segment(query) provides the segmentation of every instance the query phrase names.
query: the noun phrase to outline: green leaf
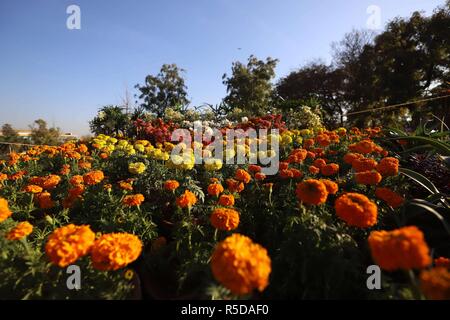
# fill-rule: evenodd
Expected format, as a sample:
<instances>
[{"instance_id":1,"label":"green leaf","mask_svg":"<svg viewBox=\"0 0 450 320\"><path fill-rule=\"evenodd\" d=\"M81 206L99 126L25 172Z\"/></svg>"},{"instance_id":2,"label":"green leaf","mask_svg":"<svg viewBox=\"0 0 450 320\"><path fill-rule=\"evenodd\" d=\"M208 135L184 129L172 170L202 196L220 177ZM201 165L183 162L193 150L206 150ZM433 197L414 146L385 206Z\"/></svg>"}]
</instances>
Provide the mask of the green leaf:
<instances>
[{"instance_id":1,"label":"green leaf","mask_svg":"<svg viewBox=\"0 0 450 320\"><path fill-rule=\"evenodd\" d=\"M436 148L436 150L440 153L445 156L450 156L450 146L446 143L440 141L436 139L426 137L416 136L398 136L394 137L390 137L386 139L406 140L410 140L418 142L424 144L429 144Z\"/></svg>"},{"instance_id":2,"label":"green leaf","mask_svg":"<svg viewBox=\"0 0 450 320\"><path fill-rule=\"evenodd\" d=\"M432 204L424 200L420 199L414 199L409 202L409 204L425 209L428 212L434 215L442 224L448 234L450 235L450 228L445 220L442 215L438 212L431 206Z\"/></svg>"},{"instance_id":3,"label":"green leaf","mask_svg":"<svg viewBox=\"0 0 450 320\"><path fill-rule=\"evenodd\" d=\"M399 173L400 173L415 181L417 183L426 189L432 194L439 193L439 191L435 185L428 179L424 176L412 170L404 168L399 168Z\"/></svg>"}]
</instances>

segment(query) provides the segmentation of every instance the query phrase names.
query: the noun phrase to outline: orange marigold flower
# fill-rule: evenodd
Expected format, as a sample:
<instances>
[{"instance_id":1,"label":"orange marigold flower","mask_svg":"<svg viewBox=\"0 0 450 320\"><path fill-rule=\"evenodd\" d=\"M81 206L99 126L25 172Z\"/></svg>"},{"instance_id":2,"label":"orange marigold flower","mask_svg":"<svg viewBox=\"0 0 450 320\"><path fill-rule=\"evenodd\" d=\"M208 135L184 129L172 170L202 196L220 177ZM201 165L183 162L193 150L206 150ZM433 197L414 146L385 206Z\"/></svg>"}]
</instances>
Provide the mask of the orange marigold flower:
<instances>
[{"instance_id":1,"label":"orange marigold flower","mask_svg":"<svg viewBox=\"0 0 450 320\"><path fill-rule=\"evenodd\" d=\"M0 182L2 182L8 179L8 175L3 173L0 173Z\"/></svg>"},{"instance_id":2,"label":"orange marigold flower","mask_svg":"<svg viewBox=\"0 0 450 320\"><path fill-rule=\"evenodd\" d=\"M335 210L338 217L345 221L348 225L357 227L364 228L370 227L376 224L377 220L377 213L378 213L376 204L368 199L367 197L361 194L355 193L346 193L338 198L335 203Z\"/></svg>"},{"instance_id":3,"label":"orange marigold flower","mask_svg":"<svg viewBox=\"0 0 450 320\"><path fill-rule=\"evenodd\" d=\"M251 177L249 173L246 171L242 169L238 169L235 174L235 179L242 182L247 184L248 183L251 181Z\"/></svg>"},{"instance_id":4,"label":"orange marigold flower","mask_svg":"<svg viewBox=\"0 0 450 320\"><path fill-rule=\"evenodd\" d=\"M261 167L257 165L252 164L250 165L249 165L248 169L250 172L257 173L261 171Z\"/></svg>"},{"instance_id":5,"label":"orange marigold flower","mask_svg":"<svg viewBox=\"0 0 450 320\"><path fill-rule=\"evenodd\" d=\"M84 183L84 181L83 176L79 175L74 175L69 181L70 184L74 186L76 186Z\"/></svg>"},{"instance_id":6,"label":"orange marigold flower","mask_svg":"<svg viewBox=\"0 0 450 320\"><path fill-rule=\"evenodd\" d=\"M382 187L375 189L375 193L376 197L384 201L390 206L393 208L395 208L399 207L403 204L404 200L402 196L388 188L380 188Z\"/></svg>"},{"instance_id":7,"label":"orange marigold flower","mask_svg":"<svg viewBox=\"0 0 450 320\"><path fill-rule=\"evenodd\" d=\"M230 194L224 194L220 196L218 203L223 206L233 206L235 202L234 196Z\"/></svg>"},{"instance_id":8,"label":"orange marigold flower","mask_svg":"<svg viewBox=\"0 0 450 320\"><path fill-rule=\"evenodd\" d=\"M316 136L316 140L320 146L325 147L329 145L331 143L330 138L328 135L324 134L320 134Z\"/></svg>"},{"instance_id":9,"label":"orange marigold flower","mask_svg":"<svg viewBox=\"0 0 450 320\"><path fill-rule=\"evenodd\" d=\"M224 191L224 189L222 185L218 183L213 183L208 186L207 191L209 195L217 197L218 195Z\"/></svg>"},{"instance_id":10,"label":"orange marigold flower","mask_svg":"<svg viewBox=\"0 0 450 320\"><path fill-rule=\"evenodd\" d=\"M19 171L9 176L9 180L15 181L21 179L26 173L26 171L22 170L23 171Z\"/></svg>"},{"instance_id":11,"label":"orange marigold flower","mask_svg":"<svg viewBox=\"0 0 450 320\"><path fill-rule=\"evenodd\" d=\"M391 231L372 231L368 239L369 245L373 259L383 270L392 271L402 269L406 270L416 268L418 269L426 267L432 263L428 246L425 241L423 233L415 226L408 226Z\"/></svg>"},{"instance_id":12,"label":"orange marigold flower","mask_svg":"<svg viewBox=\"0 0 450 320\"><path fill-rule=\"evenodd\" d=\"M2 222L7 219L12 215L12 213L9 208L7 199L1 198L0 199L0 222Z\"/></svg>"},{"instance_id":13,"label":"orange marigold flower","mask_svg":"<svg viewBox=\"0 0 450 320\"><path fill-rule=\"evenodd\" d=\"M384 157L376 167L376 169L381 175L385 177L388 176L395 176L398 174L399 164L399 160L395 158L391 157L386 157L385 159Z\"/></svg>"},{"instance_id":14,"label":"orange marigold flower","mask_svg":"<svg viewBox=\"0 0 450 320\"><path fill-rule=\"evenodd\" d=\"M284 170L280 170L279 173L280 177L284 179L293 178L294 174L292 170L288 169L282 169Z\"/></svg>"},{"instance_id":15,"label":"orange marigold flower","mask_svg":"<svg viewBox=\"0 0 450 320\"><path fill-rule=\"evenodd\" d=\"M48 192L41 192L43 193L36 194L36 199L40 208L43 209L49 209L53 207L55 205L51 198L51 194Z\"/></svg>"},{"instance_id":16,"label":"orange marigold flower","mask_svg":"<svg viewBox=\"0 0 450 320\"><path fill-rule=\"evenodd\" d=\"M61 180L60 176L56 175L49 175L45 177L43 177L42 185L43 189L48 190L54 189L60 182Z\"/></svg>"},{"instance_id":17,"label":"orange marigold flower","mask_svg":"<svg viewBox=\"0 0 450 320\"><path fill-rule=\"evenodd\" d=\"M196 204L197 200L197 198L195 194L188 190L185 190L184 194L177 198L176 202L179 207L184 208L189 208Z\"/></svg>"},{"instance_id":18,"label":"orange marigold flower","mask_svg":"<svg viewBox=\"0 0 450 320\"><path fill-rule=\"evenodd\" d=\"M319 158L314 160L313 165L314 166L320 169L322 167L326 165L327 164L325 159L321 158Z\"/></svg>"},{"instance_id":19,"label":"orange marigold flower","mask_svg":"<svg viewBox=\"0 0 450 320\"><path fill-rule=\"evenodd\" d=\"M64 164L60 170L59 173L61 175L66 175L70 173L71 166L68 164Z\"/></svg>"},{"instance_id":20,"label":"orange marigold flower","mask_svg":"<svg viewBox=\"0 0 450 320\"><path fill-rule=\"evenodd\" d=\"M429 270L422 271L420 277L420 286L421 290L425 296L429 299L434 300L450 300L450 272L446 268L440 267L436 267Z\"/></svg>"},{"instance_id":21,"label":"orange marigold flower","mask_svg":"<svg viewBox=\"0 0 450 320\"><path fill-rule=\"evenodd\" d=\"M338 184L335 182L328 179L321 179L320 181L325 185L327 190L328 194L332 194L333 195L337 193L338 189Z\"/></svg>"},{"instance_id":22,"label":"orange marigold flower","mask_svg":"<svg viewBox=\"0 0 450 320\"><path fill-rule=\"evenodd\" d=\"M132 191L133 189L132 185L130 185L132 184L125 181L120 181L119 183L119 187L123 190L125 190Z\"/></svg>"},{"instance_id":23,"label":"orange marigold flower","mask_svg":"<svg viewBox=\"0 0 450 320\"><path fill-rule=\"evenodd\" d=\"M19 240L27 236L32 233L33 229L33 227L29 222L25 221L26 222L21 222L18 224L6 234L6 238L9 240Z\"/></svg>"},{"instance_id":24,"label":"orange marigold flower","mask_svg":"<svg viewBox=\"0 0 450 320\"><path fill-rule=\"evenodd\" d=\"M43 190L43 188L37 185L31 185L33 184L26 186L24 189L25 192L30 193L36 194L37 193L41 193Z\"/></svg>"},{"instance_id":25,"label":"orange marigold flower","mask_svg":"<svg viewBox=\"0 0 450 320\"><path fill-rule=\"evenodd\" d=\"M261 181L265 179L266 179L266 175L264 173L258 172L255 175L255 179L259 181Z\"/></svg>"},{"instance_id":26,"label":"orange marigold flower","mask_svg":"<svg viewBox=\"0 0 450 320\"><path fill-rule=\"evenodd\" d=\"M239 214L236 210L227 208L216 208L212 213L210 219L211 223L216 229L228 231L233 230L237 228L239 224Z\"/></svg>"},{"instance_id":27,"label":"orange marigold flower","mask_svg":"<svg viewBox=\"0 0 450 320\"><path fill-rule=\"evenodd\" d=\"M310 167L309 165L308 171L312 174L316 174L320 172L320 169L318 167L311 165Z\"/></svg>"},{"instance_id":28,"label":"orange marigold flower","mask_svg":"<svg viewBox=\"0 0 450 320\"><path fill-rule=\"evenodd\" d=\"M335 163L332 163L325 165L320 168L321 174L325 176L329 176L337 174L339 171L339 165Z\"/></svg>"},{"instance_id":29,"label":"orange marigold flower","mask_svg":"<svg viewBox=\"0 0 450 320\"><path fill-rule=\"evenodd\" d=\"M306 159L308 152L306 149L294 149L290 154L288 157L288 158L287 162L292 163L301 163Z\"/></svg>"},{"instance_id":30,"label":"orange marigold flower","mask_svg":"<svg viewBox=\"0 0 450 320\"><path fill-rule=\"evenodd\" d=\"M439 257L439 258L434 259L434 263L436 267L444 267L448 269L450 269L450 259L448 258L443 257Z\"/></svg>"},{"instance_id":31,"label":"orange marigold flower","mask_svg":"<svg viewBox=\"0 0 450 320\"><path fill-rule=\"evenodd\" d=\"M357 160L358 159L364 158L365 157L361 154L357 153L347 153L343 158L344 162L350 165L352 165L353 161Z\"/></svg>"},{"instance_id":32,"label":"orange marigold flower","mask_svg":"<svg viewBox=\"0 0 450 320\"><path fill-rule=\"evenodd\" d=\"M104 175L102 171L98 170L94 171L93 171L86 173L83 177L84 183L87 185L94 185L99 183L104 179Z\"/></svg>"},{"instance_id":33,"label":"orange marigold flower","mask_svg":"<svg viewBox=\"0 0 450 320\"><path fill-rule=\"evenodd\" d=\"M239 193L244 190L244 183L236 180L234 179L226 179L227 187L231 192L235 192Z\"/></svg>"},{"instance_id":34,"label":"orange marigold flower","mask_svg":"<svg viewBox=\"0 0 450 320\"><path fill-rule=\"evenodd\" d=\"M300 170L293 168L291 169L290 169L292 173L294 179L295 178L299 178L303 177L303 173Z\"/></svg>"},{"instance_id":35,"label":"orange marigold flower","mask_svg":"<svg viewBox=\"0 0 450 320\"><path fill-rule=\"evenodd\" d=\"M87 254L93 245L95 239L95 235L88 225L77 226L73 224L69 224L69 225L58 228L49 236L45 248L46 254L52 262L60 267L65 267L71 264L81 257Z\"/></svg>"},{"instance_id":36,"label":"orange marigold flower","mask_svg":"<svg viewBox=\"0 0 450 320\"><path fill-rule=\"evenodd\" d=\"M109 234L105 234L99 237L92 246L91 255L92 262L95 269L103 271L120 269L135 261L140 256L142 249L142 242L138 237L132 234L124 233L113 233Z\"/></svg>"},{"instance_id":37,"label":"orange marigold flower","mask_svg":"<svg viewBox=\"0 0 450 320\"><path fill-rule=\"evenodd\" d=\"M145 199L143 195L141 194L136 194L132 195L128 195L124 197L123 201L122 201L124 205L131 207L132 206L140 206Z\"/></svg>"},{"instance_id":38,"label":"orange marigold flower","mask_svg":"<svg viewBox=\"0 0 450 320\"><path fill-rule=\"evenodd\" d=\"M279 170L284 170L288 169L289 165L289 163L284 161L283 161L279 163Z\"/></svg>"},{"instance_id":39,"label":"orange marigold flower","mask_svg":"<svg viewBox=\"0 0 450 320\"><path fill-rule=\"evenodd\" d=\"M167 180L164 184L164 188L169 191L173 191L177 189L179 186L180 185L178 181L174 180Z\"/></svg>"},{"instance_id":40,"label":"orange marigold flower","mask_svg":"<svg viewBox=\"0 0 450 320\"><path fill-rule=\"evenodd\" d=\"M374 159L366 158L361 158L359 159L355 159L352 163L352 168L357 172L371 171L372 170L376 168L377 164L377 163Z\"/></svg>"},{"instance_id":41,"label":"orange marigold flower","mask_svg":"<svg viewBox=\"0 0 450 320\"><path fill-rule=\"evenodd\" d=\"M92 165L90 162L82 160L81 160L79 161L78 162L78 168L88 170L86 169L91 169Z\"/></svg>"},{"instance_id":42,"label":"orange marigold flower","mask_svg":"<svg viewBox=\"0 0 450 320\"><path fill-rule=\"evenodd\" d=\"M374 151L374 150L376 146L374 142L370 140L363 140L353 145L350 145L349 148L351 151L355 151L362 154L368 154Z\"/></svg>"},{"instance_id":43,"label":"orange marigold flower","mask_svg":"<svg viewBox=\"0 0 450 320\"><path fill-rule=\"evenodd\" d=\"M296 193L298 200L303 202L307 204L317 205L325 202L328 196L328 192L325 184L319 180L313 179L309 179L297 184Z\"/></svg>"},{"instance_id":44,"label":"orange marigold flower","mask_svg":"<svg viewBox=\"0 0 450 320\"><path fill-rule=\"evenodd\" d=\"M358 184L371 185L377 185L382 179L382 177L378 172L374 171L364 171L362 172L357 172L355 175L355 180Z\"/></svg>"},{"instance_id":45,"label":"orange marigold flower","mask_svg":"<svg viewBox=\"0 0 450 320\"><path fill-rule=\"evenodd\" d=\"M218 244L213 253L211 259L211 268L215 279L234 294L242 295L250 293L255 289L262 291L267 287L270 273L271 273L271 261L266 249L255 243L248 237L238 234L233 234Z\"/></svg>"},{"instance_id":46,"label":"orange marigold flower","mask_svg":"<svg viewBox=\"0 0 450 320\"><path fill-rule=\"evenodd\" d=\"M303 147L305 148L309 148L313 146L315 142L314 139L310 138L311 139L305 139L303 142Z\"/></svg>"},{"instance_id":47,"label":"orange marigold flower","mask_svg":"<svg viewBox=\"0 0 450 320\"><path fill-rule=\"evenodd\" d=\"M70 198L77 198L79 197L84 193L85 189L84 185L77 185L72 188L68 190Z\"/></svg>"}]
</instances>

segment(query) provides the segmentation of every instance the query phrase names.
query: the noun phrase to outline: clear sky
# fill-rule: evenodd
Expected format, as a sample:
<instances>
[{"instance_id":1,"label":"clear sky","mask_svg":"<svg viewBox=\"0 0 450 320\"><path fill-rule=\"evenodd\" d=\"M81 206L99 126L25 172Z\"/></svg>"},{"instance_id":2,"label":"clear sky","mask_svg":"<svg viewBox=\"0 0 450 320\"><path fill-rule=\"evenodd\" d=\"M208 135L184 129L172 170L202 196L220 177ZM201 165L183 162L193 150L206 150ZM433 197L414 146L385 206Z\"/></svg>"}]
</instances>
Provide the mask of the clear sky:
<instances>
[{"instance_id":1,"label":"clear sky","mask_svg":"<svg viewBox=\"0 0 450 320\"><path fill-rule=\"evenodd\" d=\"M120 0L0 0L0 124L10 123L17 128L27 128L35 119L42 118L68 132L88 134L88 122L104 104L120 104L127 88L132 96L135 92L134 85L143 82L146 75L157 73L162 63L175 63L185 69L189 96L192 104L217 103L225 96L225 89L220 76L230 71L232 61L245 61L251 53L262 59L268 56L280 59L277 69L277 78L314 59L330 60L330 43L338 40L353 28L365 28L369 17L366 9L371 5L379 6L382 24L396 16L409 16L414 10L423 10L428 14L445 0ZM65 10L72 3L81 8L81 30L70 30L65 26L68 15Z\"/></svg>"}]
</instances>

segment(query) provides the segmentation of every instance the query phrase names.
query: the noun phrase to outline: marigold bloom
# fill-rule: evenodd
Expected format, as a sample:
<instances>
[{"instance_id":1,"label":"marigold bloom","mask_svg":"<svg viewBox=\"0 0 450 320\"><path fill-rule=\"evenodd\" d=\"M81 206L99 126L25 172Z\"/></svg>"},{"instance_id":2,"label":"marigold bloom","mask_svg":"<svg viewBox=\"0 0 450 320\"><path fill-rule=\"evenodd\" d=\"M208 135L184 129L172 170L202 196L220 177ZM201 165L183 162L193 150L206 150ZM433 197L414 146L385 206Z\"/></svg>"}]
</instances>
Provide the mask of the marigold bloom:
<instances>
[{"instance_id":1,"label":"marigold bloom","mask_svg":"<svg viewBox=\"0 0 450 320\"><path fill-rule=\"evenodd\" d=\"M325 159L321 158L319 158L314 160L313 165L314 166L320 169L322 167L326 165L327 164Z\"/></svg>"},{"instance_id":2,"label":"marigold bloom","mask_svg":"<svg viewBox=\"0 0 450 320\"><path fill-rule=\"evenodd\" d=\"M313 179L309 179L297 184L296 193L298 200L303 202L307 204L317 205L325 202L328 196L328 192L325 184L319 180Z\"/></svg>"},{"instance_id":3,"label":"marigold bloom","mask_svg":"<svg viewBox=\"0 0 450 320\"><path fill-rule=\"evenodd\" d=\"M210 219L211 223L216 229L228 231L233 230L237 228L239 224L239 214L236 210L227 208L216 208L212 213Z\"/></svg>"},{"instance_id":4,"label":"marigold bloom","mask_svg":"<svg viewBox=\"0 0 450 320\"><path fill-rule=\"evenodd\" d=\"M300 170L293 168L289 170L292 172L293 178L299 178L303 177L303 173Z\"/></svg>"},{"instance_id":5,"label":"marigold bloom","mask_svg":"<svg viewBox=\"0 0 450 320\"><path fill-rule=\"evenodd\" d=\"M403 204L404 200L402 196L388 188L376 188L375 193L376 197L384 201L390 206L393 208L395 208L399 207Z\"/></svg>"},{"instance_id":6,"label":"marigold bloom","mask_svg":"<svg viewBox=\"0 0 450 320\"><path fill-rule=\"evenodd\" d=\"M288 158L287 162L292 163L301 163L306 159L308 152L306 149L294 149L290 154L288 157Z\"/></svg>"},{"instance_id":7,"label":"marigold bloom","mask_svg":"<svg viewBox=\"0 0 450 320\"><path fill-rule=\"evenodd\" d=\"M377 164L377 163L374 159L366 158L361 158L359 159L355 159L352 163L352 168L357 172L371 171L372 170L376 168Z\"/></svg>"},{"instance_id":8,"label":"marigold bloom","mask_svg":"<svg viewBox=\"0 0 450 320\"><path fill-rule=\"evenodd\" d=\"M0 183L8 179L8 175L3 173L0 173Z\"/></svg>"},{"instance_id":9,"label":"marigold bloom","mask_svg":"<svg viewBox=\"0 0 450 320\"><path fill-rule=\"evenodd\" d=\"M350 145L349 148L351 151L355 151L362 154L368 154L374 151L374 150L376 146L374 142L370 140L363 140L353 145Z\"/></svg>"},{"instance_id":10,"label":"marigold bloom","mask_svg":"<svg viewBox=\"0 0 450 320\"><path fill-rule=\"evenodd\" d=\"M436 267L444 267L448 269L450 269L450 259L448 258L443 257L439 257L439 258L434 259L434 263Z\"/></svg>"},{"instance_id":11,"label":"marigold bloom","mask_svg":"<svg viewBox=\"0 0 450 320\"><path fill-rule=\"evenodd\" d=\"M79 175L74 175L69 181L70 184L74 186L79 185L84 183L84 181L83 176Z\"/></svg>"},{"instance_id":12,"label":"marigold bloom","mask_svg":"<svg viewBox=\"0 0 450 320\"><path fill-rule=\"evenodd\" d=\"M19 240L27 236L32 233L33 229L33 227L29 222L25 221L26 222L21 222L18 224L13 228L6 234L6 238L9 240Z\"/></svg>"},{"instance_id":13,"label":"marigold bloom","mask_svg":"<svg viewBox=\"0 0 450 320\"><path fill-rule=\"evenodd\" d=\"M24 191L28 193L32 193L34 194L39 193L43 191L43 188L37 185L29 185L24 188Z\"/></svg>"},{"instance_id":14,"label":"marigold bloom","mask_svg":"<svg viewBox=\"0 0 450 320\"><path fill-rule=\"evenodd\" d=\"M364 228L370 227L376 224L377 220L377 213L378 213L376 204L368 199L367 197L361 194L355 193L346 193L338 198L335 203L335 210L338 217L345 221L348 225L357 227Z\"/></svg>"},{"instance_id":15,"label":"marigold bloom","mask_svg":"<svg viewBox=\"0 0 450 320\"><path fill-rule=\"evenodd\" d=\"M36 194L36 201L37 201L40 208L43 209L49 209L53 207L55 205L51 198L51 194L48 192L41 192L43 193Z\"/></svg>"},{"instance_id":16,"label":"marigold bloom","mask_svg":"<svg viewBox=\"0 0 450 320\"><path fill-rule=\"evenodd\" d=\"M79 160L77 165L78 165L79 170L80 169L87 170L91 169L92 165L89 161Z\"/></svg>"},{"instance_id":17,"label":"marigold bloom","mask_svg":"<svg viewBox=\"0 0 450 320\"><path fill-rule=\"evenodd\" d=\"M386 157L385 159L384 157L376 167L376 169L381 175L385 177L388 176L394 176L398 174L399 164L399 160L395 158L391 157Z\"/></svg>"},{"instance_id":18,"label":"marigold bloom","mask_svg":"<svg viewBox=\"0 0 450 320\"><path fill-rule=\"evenodd\" d=\"M338 189L338 184L335 182L328 179L321 179L320 181L325 185L327 190L328 194L332 194L333 195L337 193Z\"/></svg>"},{"instance_id":19,"label":"marigold bloom","mask_svg":"<svg viewBox=\"0 0 450 320\"><path fill-rule=\"evenodd\" d=\"M282 169L284 170L280 170L279 173L280 177L284 179L293 178L294 176L294 174L292 170L288 169Z\"/></svg>"},{"instance_id":20,"label":"marigold bloom","mask_svg":"<svg viewBox=\"0 0 450 320\"><path fill-rule=\"evenodd\" d=\"M420 286L421 290L425 296L429 299L434 300L450 300L450 272L446 268L440 267L436 267L429 270L422 271L420 277Z\"/></svg>"},{"instance_id":21,"label":"marigold bloom","mask_svg":"<svg viewBox=\"0 0 450 320\"><path fill-rule=\"evenodd\" d=\"M266 175L264 173L258 172L255 175L255 179L259 181L261 181L265 179L266 179Z\"/></svg>"},{"instance_id":22,"label":"marigold bloom","mask_svg":"<svg viewBox=\"0 0 450 320\"><path fill-rule=\"evenodd\" d=\"M262 291L267 287L270 273L271 273L271 261L266 249L259 245L252 242L251 238L238 234L233 234L218 244L213 253L211 259L211 267L214 278L234 294L242 295L250 293L255 289Z\"/></svg>"},{"instance_id":23,"label":"marigold bloom","mask_svg":"<svg viewBox=\"0 0 450 320\"><path fill-rule=\"evenodd\" d=\"M66 164L64 164L59 172L60 175L66 175L70 173L70 169L71 169L70 165Z\"/></svg>"},{"instance_id":24,"label":"marigold bloom","mask_svg":"<svg viewBox=\"0 0 450 320\"><path fill-rule=\"evenodd\" d=\"M135 174L142 174L146 169L146 167L144 163L140 162L135 162L137 163L130 163L128 167L129 172Z\"/></svg>"},{"instance_id":25,"label":"marigold bloom","mask_svg":"<svg viewBox=\"0 0 450 320\"><path fill-rule=\"evenodd\" d=\"M330 163L330 164L325 165L320 168L321 174L325 176L329 176L337 174L339 171L339 165L334 163Z\"/></svg>"},{"instance_id":26,"label":"marigold bloom","mask_svg":"<svg viewBox=\"0 0 450 320\"><path fill-rule=\"evenodd\" d=\"M129 195L125 196L123 200L123 204L130 207L133 206L140 206L145 199L143 195L141 194L136 194L134 195Z\"/></svg>"},{"instance_id":27,"label":"marigold bloom","mask_svg":"<svg viewBox=\"0 0 450 320\"><path fill-rule=\"evenodd\" d=\"M381 183L382 178L381 174L375 171L365 171L361 172L357 172L355 175L355 180L358 184L371 185L377 185L380 181Z\"/></svg>"},{"instance_id":28,"label":"marigold bloom","mask_svg":"<svg viewBox=\"0 0 450 320\"><path fill-rule=\"evenodd\" d=\"M91 260L95 269L103 271L120 269L135 261L140 256L142 249L142 243L138 237L134 235L126 233L113 233L109 234L105 234L99 237L92 246L91 253Z\"/></svg>"},{"instance_id":29,"label":"marigold bloom","mask_svg":"<svg viewBox=\"0 0 450 320\"><path fill-rule=\"evenodd\" d=\"M358 153L347 153L343 158L344 162L350 165L352 165L353 161L357 160L358 159L364 158L364 156Z\"/></svg>"},{"instance_id":30,"label":"marigold bloom","mask_svg":"<svg viewBox=\"0 0 450 320\"><path fill-rule=\"evenodd\" d=\"M124 181L120 181L119 184L119 188L123 190L125 190L132 191L133 189L132 185L131 184L131 183Z\"/></svg>"},{"instance_id":31,"label":"marigold bloom","mask_svg":"<svg viewBox=\"0 0 450 320\"><path fill-rule=\"evenodd\" d=\"M369 245L373 259L381 268L388 271L392 271L400 269L406 270L416 268L418 269L426 267L432 262L429 252L429 248L425 241L423 233L415 226L408 226L391 231L372 231L368 239Z\"/></svg>"},{"instance_id":32,"label":"marigold bloom","mask_svg":"<svg viewBox=\"0 0 450 320\"><path fill-rule=\"evenodd\" d=\"M284 161L283 161L279 163L279 170L287 170L289 166L289 163Z\"/></svg>"},{"instance_id":33,"label":"marigold bloom","mask_svg":"<svg viewBox=\"0 0 450 320\"><path fill-rule=\"evenodd\" d=\"M26 173L26 171L22 170L17 172L13 174L12 174L9 176L9 180L15 181L21 179L22 179L22 178Z\"/></svg>"},{"instance_id":34,"label":"marigold bloom","mask_svg":"<svg viewBox=\"0 0 450 320\"><path fill-rule=\"evenodd\" d=\"M189 208L196 204L197 200L197 198L195 194L188 190L185 190L184 194L177 198L176 202L179 207L184 208Z\"/></svg>"},{"instance_id":35,"label":"marigold bloom","mask_svg":"<svg viewBox=\"0 0 450 320\"><path fill-rule=\"evenodd\" d=\"M250 172L257 173L261 171L261 167L257 165L252 164L250 165L249 165L248 169Z\"/></svg>"},{"instance_id":36,"label":"marigold bloom","mask_svg":"<svg viewBox=\"0 0 450 320\"><path fill-rule=\"evenodd\" d=\"M316 174L320 172L320 169L318 167L311 165L310 167L309 165L308 171L312 174Z\"/></svg>"},{"instance_id":37,"label":"marigold bloom","mask_svg":"<svg viewBox=\"0 0 450 320\"><path fill-rule=\"evenodd\" d=\"M41 187L46 190L50 190L53 189L60 183L61 179L58 175L49 175L43 178Z\"/></svg>"},{"instance_id":38,"label":"marigold bloom","mask_svg":"<svg viewBox=\"0 0 450 320\"><path fill-rule=\"evenodd\" d=\"M239 193L244 190L244 183L236 180L234 179L226 179L227 187L231 192L235 192Z\"/></svg>"},{"instance_id":39,"label":"marigold bloom","mask_svg":"<svg viewBox=\"0 0 450 320\"><path fill-rule=\"evenodd\" d=\"M83 177L84 183L87 185L95 185L99 183L104 179L104 175L102 171L98 170L94 171L93 171L86 173Z\"/></svg>"},{"instance_id":40,"label":"marigold bloom","mask_svg":"<svg viewBox=\"0 0 450 320\"><path fill-rule=\"evenodd\" d=\"M7 219L12 215L12 213L9 208L7 199L1 198L0 199L0 222L2 222Z\"/></svg>"},{"instance_id":41,"label":"marigold bloom","mask_svg":"<svg viewBox=\"0 0 450 320\"><path fill-rule=\"evenodd\" d=\"M207 191L209 195L217 197L221 193L225 190L224 189L222 185L218 183L213 183L208 186Z\"/></svg>"},{"instance_id":42,"label":"marigold bloom","mask_svg":"<svg viewBox=\"0 0 450 320\"><path fill-rule=\"evenodd\" d=\"M230 194L224 194L220 196L218 203L223 206L233 206L235 202L234 196Z\"/></svg>"},{"instance_id":43,"label":"marigold bloom","mask_svg":"<svg viewBox=\"0 0 450 320\"><path fill-rule=\"evenodd\" d=\"M71 264L81 257L87 254L93 245L95 238L95 234L87 225L77 226L73 224L69 224L69 225L61 227L53 231L53 232L48 238L45 248L46 253L50 260L56 265L60 267L65 267Z\"/></svg>"},{"instance_id":44,"label":"marigold bloom","mask_svg":"<svg viewBox=\"0 0 450 320\"><path fill-rule=\"evenodd\" d=\"M242 182L247 184L248 183L251 181L251 177L250 174L246 171L242 169L238 169L236 172L235 177L235 179Z\"/></svg>"},{"instance_id":45,"label":"marigold bloom","mask_svg":"<svg viewBox=\"0 0 450 320\"><path fill-rule=\"evenodd\" d=\"M69 196L70 197L73 199L80 197L83 193L84 193L85 189L84 185L77 185L68 190Z\"/></svg>"},{"instance_id":46,"label":"marigold bloom","mask_svg":"<svg viewBox=\"0 0 450 320\"><path fill-rule=\"evenodd\" d=\"M177 189L179 186L180 185L178 181L174 180L167 180L164 184L164 188L169 191L173 191Z\"/></svg>"}]
</instances>

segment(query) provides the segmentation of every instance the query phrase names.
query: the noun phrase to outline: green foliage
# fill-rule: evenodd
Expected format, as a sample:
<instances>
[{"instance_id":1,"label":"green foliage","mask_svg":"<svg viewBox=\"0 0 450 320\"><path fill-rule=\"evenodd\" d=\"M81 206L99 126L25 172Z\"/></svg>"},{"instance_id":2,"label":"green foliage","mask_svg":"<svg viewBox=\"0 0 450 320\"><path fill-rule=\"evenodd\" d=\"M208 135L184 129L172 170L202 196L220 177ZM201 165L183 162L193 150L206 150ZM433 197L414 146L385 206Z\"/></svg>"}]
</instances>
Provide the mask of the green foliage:
<instances>
[{"instance_id":1,"label":"green foliage","mask_svg":"<svg viewBox=\"0 0 450 320\"><path fill-rule=\"evenodd\" d=\"M156 114L159 117L163 117L167 108L171 108L176 111L180 111L189 104L189 100L187 99L187 95L185 82L181 74L184 70L179 68L176 64L164 64L161 68L160 72L155 76L149 74L145 79L145 83L142 85L136 85L136 87L140 92L139 99L143 100L141 106L152 113Z\"/></svg>"},{"instance_id":2,"label":"green foliage","mask_svg":"<svg viewBox=\"0 0 450 320\"><path fill-rule=\"evenodd\" d=\"M120 133L125 133L129 129L130 123L130 119L129 115L124 113L122 107L109 105L110 106L105 106L99 109L99 111L97 115L94 119L90 121L90 128L92 132L98 135L100 134L111 135L117 135Z\"/></svg>"},{"instance_id":3,"label":"green foliage","mask_svg":"<svg viewBox=\"0 0 450 320\"><path fill-rule=\"evenodd\" d=\"M56 145L61 142L60 135L61 133L59 128L48 128L46 121L42 120L43 119L34 120L34 124L30 126L31 130L31 139L32 143L39 145Z\"/></svg>"},{"instance_id":4,"label":"green foliage","mask_svg":"<svg viewBox=\"0 0 450 320\"><path fill-rule=\"evenodd\" d=\"M231 76L223 75L223 83L227 88L227 96L222 100L232 108L239 108L251 112L256 115L264 112L271 104L274 95L273 88L271 81L275 75L275 68L278 60L269 57L264 61L257 58L251 54L246 65L240 62L233 62L232 67L232 72Z\"/></svg>"}]
</instances>

